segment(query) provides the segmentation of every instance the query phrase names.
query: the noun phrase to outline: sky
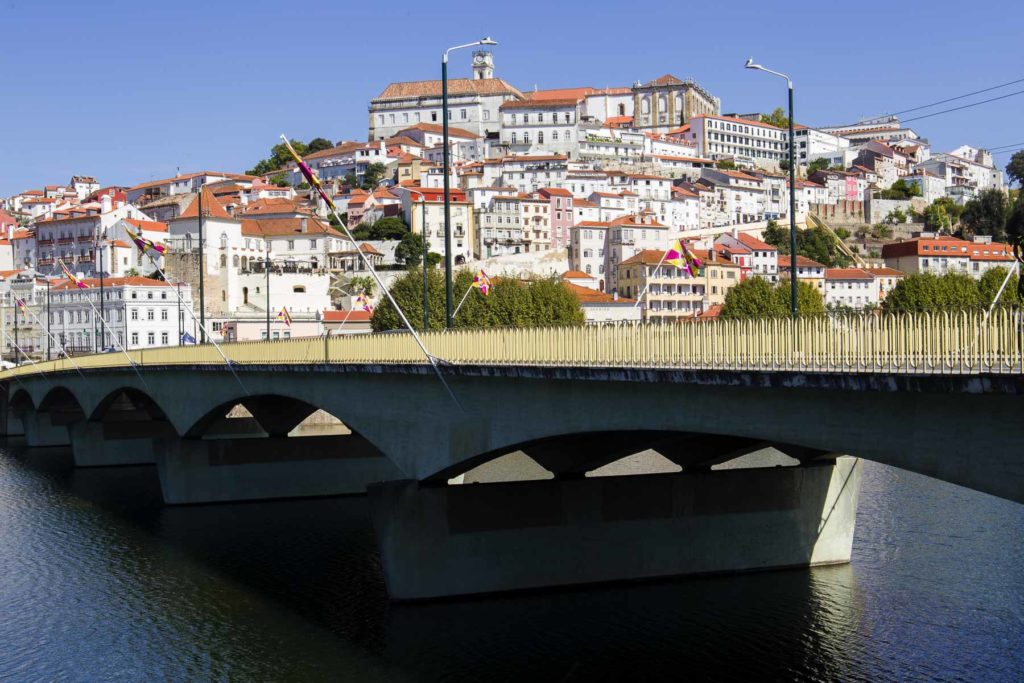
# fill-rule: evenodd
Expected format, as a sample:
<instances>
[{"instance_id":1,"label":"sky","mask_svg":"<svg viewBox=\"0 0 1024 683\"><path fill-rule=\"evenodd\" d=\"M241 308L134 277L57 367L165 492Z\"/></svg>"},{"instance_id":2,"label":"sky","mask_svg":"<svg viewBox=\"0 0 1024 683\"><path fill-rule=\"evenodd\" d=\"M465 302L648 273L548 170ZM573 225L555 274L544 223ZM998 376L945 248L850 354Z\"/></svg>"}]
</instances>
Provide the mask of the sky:
<instances>
[{"instance_id":1,"label":"sky","mask_svg":"<svg viewBox=\"0 0 1024 683\"><path fill-rule=\"evenodd\" d=\"M282 132L293 138L367 139L368 104L389 82L438 78L443 48L491 35L500 44L493 49L496 75L525 91L533 88L626 86L667 74L693 78L721 100L723 113L768 111L785 104L785 81L742 68L747 57L794 78L797 121L811 126L837 124L918 106L1024 77L1024 52L1019 48L1024 5L1020 0L838 3L729 0L723 3L638 4L605 1L429 2L371 1L158 3L112 0L97 3L0 0L0 196L68 181L73 174L95 176L104 185L129 185L203 169L242 172L264 157ZM990 148L1024 142L1024 94L908 124L940 151L966 144ZM1024 89L1023 83L907 116L918 115ZM470 75L469 50L453 54L449 76ZM995 159L1001 167L1010 157L1005 153Z\"/></svg>"}]
</instances>

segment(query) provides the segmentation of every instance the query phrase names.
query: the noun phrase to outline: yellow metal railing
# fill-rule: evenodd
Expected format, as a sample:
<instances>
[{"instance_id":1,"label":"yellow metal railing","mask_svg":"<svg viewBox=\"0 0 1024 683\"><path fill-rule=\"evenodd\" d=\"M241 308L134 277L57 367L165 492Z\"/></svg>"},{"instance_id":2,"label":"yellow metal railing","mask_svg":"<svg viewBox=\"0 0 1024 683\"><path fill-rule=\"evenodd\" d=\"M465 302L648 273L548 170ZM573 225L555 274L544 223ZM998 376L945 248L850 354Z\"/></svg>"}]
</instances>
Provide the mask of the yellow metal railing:
<instances>
[{"instance_id":1,"label":"yellow metal railing","mask_svg":"<svg viewBox=\"0 0 1024 683\"><path fill-rule=\"evenodd\" d=\"M982 313L759 320L548 328L463 330L425 333L422 340L434 356L453 364L586 367L641 367L692 369L866 373L961 374L988 373L1022 373L1022 348L1021 317L1017 311L1001 310L986 318ZM422 364L427 363L410 334L392 333L225 344L220 347L231 361L240 365L371 364ZM220 365L224 361L212 345L138 349L127 354L139 368L180 365ZM23 365L0 374L0 379L58 371L75 371L69 359ZM127 367L125 354L109 353L74 358L81 369Z\"/></svg>"}]
</instances>

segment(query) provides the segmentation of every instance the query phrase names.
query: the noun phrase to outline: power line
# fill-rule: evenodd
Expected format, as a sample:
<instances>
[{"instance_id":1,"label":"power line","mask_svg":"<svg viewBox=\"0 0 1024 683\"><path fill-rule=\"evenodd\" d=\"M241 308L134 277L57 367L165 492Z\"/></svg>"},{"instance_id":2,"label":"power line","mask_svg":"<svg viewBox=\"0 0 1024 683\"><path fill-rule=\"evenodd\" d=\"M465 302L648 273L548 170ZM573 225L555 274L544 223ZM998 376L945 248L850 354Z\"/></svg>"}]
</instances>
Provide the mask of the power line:
<instances>
[{"instance_id":1,"label":"power line","mask_svg":"<svg viewBox=\"0 0 1024 683\"><path fill-rule=\"evenodd\" d=\"M935 116L953 112L1008 98L1017 95L1024 94L1023 90L1004 95L949 109L920 116L902 120L901 123L907 123L913 121L929 118Z\"/></svg>"},{"instance_id":2,"label":"power line","mask_svg":"<svg viewBox=\"0 0 1024 683\"><path fill-rule=\"evenodd\" d=\"M892 113L890 115L895 116L901 114L929 108L942 104L962 99L987 92L1018 83L1024 82L1023 78L962 95L942 100L928 104Z\"/></svg>"},{"instance_id":3,"label":"power line","mask_svg":"<svg viewBox=\"0 0 1024 683\"><path fill-rule=\"evenodd\" d=\"M1024 150L1024 146L1022 146L1018 148L1012 148L992 153L994 157L1002 154L1013 153L1022 150Z\"/></svg>"},{"instance_id":4,"label":"power line","mask_svg":"<svg viewBox=\"0 0 1024 683\"><path fill-rule=\"evenodd\" d=\"M1019 143L1014 143L987 148L990 152L993 151L1000 150L1005 148L1012 147L1024 146L1024 142L1017 142Z\"/></svg>"}]
</instances>

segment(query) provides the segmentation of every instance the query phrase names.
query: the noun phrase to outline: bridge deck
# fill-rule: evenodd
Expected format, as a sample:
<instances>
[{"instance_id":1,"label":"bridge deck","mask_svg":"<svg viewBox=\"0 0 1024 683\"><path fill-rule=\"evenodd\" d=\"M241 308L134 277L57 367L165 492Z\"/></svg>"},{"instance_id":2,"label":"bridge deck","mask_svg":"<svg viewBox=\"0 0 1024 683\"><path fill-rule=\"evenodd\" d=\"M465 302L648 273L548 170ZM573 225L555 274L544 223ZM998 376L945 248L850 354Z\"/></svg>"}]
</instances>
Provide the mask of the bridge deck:
<instances>
[{"instance_id":1,"label":"bridge deck","mask_svg":"<svg viewBox=\"0 0 1024 683\"><path fill-rule=\"evenodd\" d=\"M423 333L422 338L432 356L452 365L641 368L741 371L786 371L830 373L939 374L1022 374L1022 335L1018 311L1001 310L986 318L982 313L763 320L552 328L461 330ZM410 334L391 333L223 344L220 348L230 361L240 365L428 364ZM130 360L140 368L177 365L223 365L224 361L213 344L129 350ZM28 364L0 373L0 380L40 373L75 371L76 365L82 369L128 367L128 359L120 352Z\"/></svg>"}]
</instances>

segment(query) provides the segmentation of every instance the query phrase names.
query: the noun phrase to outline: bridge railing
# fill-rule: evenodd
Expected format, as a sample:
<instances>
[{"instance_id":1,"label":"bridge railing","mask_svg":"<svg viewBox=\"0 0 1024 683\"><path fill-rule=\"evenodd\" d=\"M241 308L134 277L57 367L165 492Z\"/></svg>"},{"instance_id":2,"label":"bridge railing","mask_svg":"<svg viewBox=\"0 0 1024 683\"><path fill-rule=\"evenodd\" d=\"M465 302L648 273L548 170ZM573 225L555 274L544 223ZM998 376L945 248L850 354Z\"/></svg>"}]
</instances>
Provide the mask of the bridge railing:
<instances>
[{"instance_id":1,"label":"bridge railing","mask_svg":"<svg viewBox=\"0 0 1024 683\"><path fill-rule=\"evenodd\" d=\"M980 313L863 316L657 324L545 328L463 330L425 333L422 340L433 355L452 364L676 368L683 369L938 374L1021 373L1023 337L1019 312L1005 309L987 317ZM422 364L427 363L410 334L392 333L223 344L222 350L232 362L243 365L374 364ZM223 360L212 344L135 350L128 353L134 363L143 368L180 365L223 365ZM64 359L16 368L0 374L0 378L52 371L75 371L71 361ZM123 354L111 353L74 358L81 369L128 366Z\"/></svg>"}]
</instances>

